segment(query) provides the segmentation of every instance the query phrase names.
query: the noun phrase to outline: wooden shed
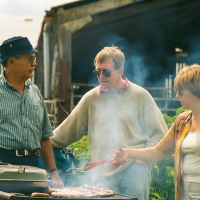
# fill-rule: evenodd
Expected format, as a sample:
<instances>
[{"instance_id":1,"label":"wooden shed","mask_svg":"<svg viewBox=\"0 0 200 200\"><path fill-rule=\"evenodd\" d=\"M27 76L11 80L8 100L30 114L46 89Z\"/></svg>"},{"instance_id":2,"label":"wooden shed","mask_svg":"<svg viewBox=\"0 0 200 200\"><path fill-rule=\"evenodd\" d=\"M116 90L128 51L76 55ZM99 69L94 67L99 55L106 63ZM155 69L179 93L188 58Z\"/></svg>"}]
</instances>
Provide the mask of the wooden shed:
<instances>
[{"instance_id":1,"label":"wooden shed","mask_svg":"<svg viewBox=\"0 0 200 200\"><path fill-rule=\"evenodd\" d=\"M200 63L200 56L199 52L200 46L200 0L107 0L84 0L53 7L46 12L37 48L39 52L38 67L36 71L35 82L39 87L46 100L59 105L55 110L58 124L65 118L80 98L82 94L92 87L97 81L92 72L94 68L93 64L93 60L96 54L105 46L116 45L124 52L126 57L125 70L125 75L132 81L144 87L165 87L167 78L173 79L179 69L187 64L196 63ZM168 97L174 100L174 95Z\"/></svg>"}]
</instances>

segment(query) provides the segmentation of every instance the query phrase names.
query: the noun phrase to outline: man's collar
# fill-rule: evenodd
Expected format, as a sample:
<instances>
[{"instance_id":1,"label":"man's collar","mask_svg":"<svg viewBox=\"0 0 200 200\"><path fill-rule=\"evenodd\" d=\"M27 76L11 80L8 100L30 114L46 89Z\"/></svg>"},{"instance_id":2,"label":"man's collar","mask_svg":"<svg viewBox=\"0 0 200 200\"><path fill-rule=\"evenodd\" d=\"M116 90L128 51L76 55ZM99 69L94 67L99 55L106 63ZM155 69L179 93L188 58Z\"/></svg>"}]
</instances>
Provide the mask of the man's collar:
<instances>
[{"instance_id":1,"label":"man's collar","mask_svg":"<svg viewBox=\"0 0 200 200\"><path fill-rule=\"evenodd\" d=\"M122 87L115 91L117 93L121 92L125 90L129 87L129 83L127 78L125 77L123 78L124 84L123 83ZM100 93L112 93L112 92L108 90L104 90L100 84L99 89Z\"/></svg>"}]
</instances>

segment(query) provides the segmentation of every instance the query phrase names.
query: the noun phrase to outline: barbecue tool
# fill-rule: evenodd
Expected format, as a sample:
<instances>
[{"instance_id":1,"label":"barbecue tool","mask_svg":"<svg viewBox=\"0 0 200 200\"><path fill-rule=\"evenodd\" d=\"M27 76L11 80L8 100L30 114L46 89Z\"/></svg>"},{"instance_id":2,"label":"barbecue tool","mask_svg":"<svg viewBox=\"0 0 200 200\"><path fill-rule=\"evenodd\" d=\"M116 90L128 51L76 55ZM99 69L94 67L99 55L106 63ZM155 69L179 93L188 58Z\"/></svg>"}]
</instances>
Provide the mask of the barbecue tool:
<instances>
[{"instance_id":1,"label":"barbecue tool","mask_svg":"<svg viewBox=\"0 0 200 200\"><path fill-rule=\"evenodd\" d=\"M70 168L65 171L67 172L71 170L72 170L76 173L70 174L67 175L73 175L75 174L87 172L92 169L100 165L108 163L112 164L112 157L110 157L108 158L100 161L94 162L93 162L81 165L79 168Z\"/></svg>"}]
</instances>

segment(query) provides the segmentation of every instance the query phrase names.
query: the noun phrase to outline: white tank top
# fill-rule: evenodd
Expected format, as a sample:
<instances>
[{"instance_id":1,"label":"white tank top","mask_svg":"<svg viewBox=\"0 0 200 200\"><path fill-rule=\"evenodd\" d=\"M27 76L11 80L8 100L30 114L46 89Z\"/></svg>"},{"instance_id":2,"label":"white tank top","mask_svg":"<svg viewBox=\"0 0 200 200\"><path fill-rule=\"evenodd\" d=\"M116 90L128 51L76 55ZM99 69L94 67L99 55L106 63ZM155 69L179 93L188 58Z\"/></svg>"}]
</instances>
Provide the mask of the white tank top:
<instances>
[{"instance_id":1,"label":"white tank top","mask_svg":"<svg viewBox=\"0 0 200 200\"><path fill-rule=\"evenodd\" d=\"M183 142L181 148L181 152L183 156L184 160L183 161L183 173L182 177L184 181L191 182L196 182L200 183L200 132L189 132Z\"/></svg>"}]
</instances>

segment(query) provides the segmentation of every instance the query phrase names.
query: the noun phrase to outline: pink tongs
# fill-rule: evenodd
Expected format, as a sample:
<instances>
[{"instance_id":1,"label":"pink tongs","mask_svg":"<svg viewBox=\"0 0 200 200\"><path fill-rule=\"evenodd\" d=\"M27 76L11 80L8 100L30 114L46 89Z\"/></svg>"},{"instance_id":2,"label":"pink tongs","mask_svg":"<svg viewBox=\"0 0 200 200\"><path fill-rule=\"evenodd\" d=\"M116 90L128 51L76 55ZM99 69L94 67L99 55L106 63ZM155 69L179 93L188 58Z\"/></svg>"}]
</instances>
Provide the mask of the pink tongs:
<instances>
[{"instance_id":1,"label":"pink tongs","mask_svg":"<svg viewBox=\"0 0 200 200\"><path fill-rule=\"evenodd\" d=\"M92 162L90 163L84 164L77 168L70 168L65 171L68 172L72 170L73 171L75 172L71 173L68 173L69 176L72 175L80 173L89 171L91 169L100 165L108 163L112 163L112 157L108 158L107 159L96 162Z\"/></svg>"},{"instance_id":2,"label":"pink tongs","mask_svg":"<svg viewBox=\"0 0 200 200\"><path fill-rule=\"evenodd\" d=\"M88 171L93 168L103 164L110 163L112 163L112 157L108 158L107 159L96 162L93 162L85 164L83 171Z\"/></svg>"}]
</instances>

